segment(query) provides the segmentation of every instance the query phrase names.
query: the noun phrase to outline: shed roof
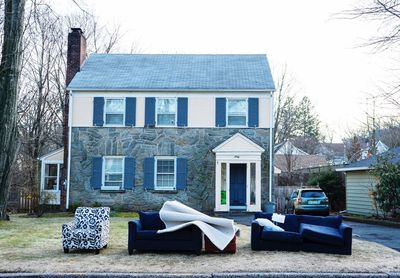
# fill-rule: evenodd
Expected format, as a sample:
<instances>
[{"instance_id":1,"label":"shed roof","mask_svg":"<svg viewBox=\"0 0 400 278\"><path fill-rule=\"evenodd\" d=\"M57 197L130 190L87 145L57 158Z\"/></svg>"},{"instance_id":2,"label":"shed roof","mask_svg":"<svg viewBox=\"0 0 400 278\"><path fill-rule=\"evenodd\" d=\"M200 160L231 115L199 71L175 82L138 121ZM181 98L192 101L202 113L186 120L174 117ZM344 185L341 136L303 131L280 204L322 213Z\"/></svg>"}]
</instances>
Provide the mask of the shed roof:
<instances>
[{"instance_id":1,"label":"shed roof","mask_svg":"<svg viewBox=\"0 0 400 278\"><path fill-rule=\"evenodd\" d=\"M350 171L356 171L372 169L377 162L377 157L375 154L375 156L355 162L349 164L341 168L336 169L336 171L345 171L343 172ZM390 158L390 162L394 164L400 164L400 147L399 147L392 149L380 155L388 156Z\"/></svg>"},{"instance_id":2,"label":"shed roof","mask_svg":"<svg viewBox=\"0 0 400 278\"><path fill-rule=\"evenodd\" d=\"M178 91L207 90L237 90L274 91L275 87L266 55L262 54L252 55L235 55L169 54L91 54L87 59L78 73L74 77L68 87L69 90L170 90Z\"/></svg>"}]
</instances>

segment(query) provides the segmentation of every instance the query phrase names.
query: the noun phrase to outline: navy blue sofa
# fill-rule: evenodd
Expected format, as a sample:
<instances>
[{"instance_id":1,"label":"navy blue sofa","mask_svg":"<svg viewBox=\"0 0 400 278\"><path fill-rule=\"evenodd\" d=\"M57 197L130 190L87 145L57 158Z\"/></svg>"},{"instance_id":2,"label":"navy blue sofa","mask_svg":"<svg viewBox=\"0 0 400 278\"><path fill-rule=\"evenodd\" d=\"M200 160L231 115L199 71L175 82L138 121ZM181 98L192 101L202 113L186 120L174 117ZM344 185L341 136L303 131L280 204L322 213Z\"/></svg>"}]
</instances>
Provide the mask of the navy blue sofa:
<instances>
[{"instance_id":1,"label":"navy blue sofa","mask_svg":"<svg viewBox=\"0 0 400 278\"><path fill-rule=\"evenodd\" d=\"M302 215L292 215L290 214L285 216L285 223L275 223L286 231L281 232L277 231L271 231L261 226L253 220L251 230L251 246L252 250L269 250L302 251L351 255L352 249L352 228L342 223L342 216L330 216L326 217ZM271 220L272 214L258 212L253 219L261 218L266 218Z\"/></svg>"},{"instance_id":2,"label":"navy blue sofa","mask_svg":"<svg viewBox=\"0 0 400 278\"><path fill-rule=\"evenodd\" d=\"M159 212L139 212L140 220L128 221L128 252L131 256L134 250L138 250L142 251L146 250L151 251L189 251L197 253L195 254L200 254L202 247L203 233L196 225L191 225L183 229L173 232L158 234L157 230L165 229L165 225L160 218Z\"/></svg>"}]
</instances>

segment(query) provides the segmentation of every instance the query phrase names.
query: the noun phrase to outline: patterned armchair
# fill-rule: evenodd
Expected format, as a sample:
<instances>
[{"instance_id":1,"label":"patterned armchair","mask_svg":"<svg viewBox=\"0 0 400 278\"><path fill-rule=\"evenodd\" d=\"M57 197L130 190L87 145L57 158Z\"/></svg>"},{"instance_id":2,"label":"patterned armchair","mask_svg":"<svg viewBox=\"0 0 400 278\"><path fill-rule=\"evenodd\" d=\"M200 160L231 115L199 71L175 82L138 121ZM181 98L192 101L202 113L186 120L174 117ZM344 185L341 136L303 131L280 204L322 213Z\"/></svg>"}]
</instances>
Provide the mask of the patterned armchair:
<instances>
[{"instance_id":1,"label":"patterned armchair","mask_svg":"<svg viewBox=\"0 0 400 278\"><path fill-rule=\"evenodd\" d=\"M108 243L109 233L109 223L110 207L104 207L95 208L85 207L78 207L75 213L75 217L74 221L62 225L62 235L64 252L68 253L70 249L87 249L94 250L97 255L102 247L106 248Z\"/></svg>"}]
</instances>

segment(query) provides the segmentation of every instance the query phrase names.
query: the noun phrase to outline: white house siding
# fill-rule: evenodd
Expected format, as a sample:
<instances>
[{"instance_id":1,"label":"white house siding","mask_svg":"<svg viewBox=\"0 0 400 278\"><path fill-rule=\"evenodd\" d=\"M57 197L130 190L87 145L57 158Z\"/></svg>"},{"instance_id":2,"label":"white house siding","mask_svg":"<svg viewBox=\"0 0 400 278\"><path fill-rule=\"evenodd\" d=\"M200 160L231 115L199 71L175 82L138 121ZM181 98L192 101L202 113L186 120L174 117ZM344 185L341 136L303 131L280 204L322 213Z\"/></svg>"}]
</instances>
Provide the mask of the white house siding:
<instances>
[{"instance_id":1,"label":"white house siding","mask_svg":"<svg viewBox=\"0 0 400 278\"><path fill-rule=\"evenodd\" d=\"M369 175L368 171L354 171L346 173L346 203L348 213L368 216L376 214L373 204L372 200L369 196L369 190L374 187L375 182L373 178Z\"/></svg>"},{"instance_id":2,"label":"white house siding","mask_svg":"<svg viewBox=\"0 0 400 278\"><path fill-rule=\"evenodd\" d=\"M136 97L136 127L144 127L145 105L145 96L160 97L188 97L188 127L209 128L215 127L215 97L233 97L237 96L244 97L259 97L259 128L270 128L270 110L271 96L267 93L192 93L144 93L116 93L108 92L104 93L98 92L73 92L72 103L72 120L71 118L72 127L89 127L93 126L93 99L95 96L108 97L127 97L132 96Z\"/></svg>"}]
</instances>

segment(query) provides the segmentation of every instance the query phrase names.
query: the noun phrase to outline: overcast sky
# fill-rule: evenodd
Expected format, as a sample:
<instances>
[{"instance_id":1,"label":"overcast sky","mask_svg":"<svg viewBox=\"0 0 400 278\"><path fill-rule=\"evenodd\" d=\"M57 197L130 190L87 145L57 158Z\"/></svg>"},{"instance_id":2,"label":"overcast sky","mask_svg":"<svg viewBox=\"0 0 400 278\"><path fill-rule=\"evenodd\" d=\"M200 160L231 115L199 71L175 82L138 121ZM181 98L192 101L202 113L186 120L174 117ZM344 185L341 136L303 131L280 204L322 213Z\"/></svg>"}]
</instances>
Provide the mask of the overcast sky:
<instances>
[{"instance_id":1,"label":"overcast sky","mask_svg":"<svg viewBox=\"0 0 400 278\"><path fill-rule=\"evenodd\" d=\"M266 53L270 62L274 76L278 76L285 64L289 72L295 79L295 86L298 97L306 95L311 99L322 122L327 125L334 135L334 141L339 141L347 130L354 128L366 121L366 110L372 111L371 99L368 108L366 104L368 95L378 93L383 81L393 79L394 64L387 53L374 53L370 48L358 47L377 31L377 22L338 19L339 12L355 7L360 0L205 0L198 1L185 0L79 0L82 7L93 12L99 19L100 23L110 26L120 25L125 35L121 42L120 52L128 52L133 41L141 53ZM77 9L71 0L53 0L59 14ZM378 115L386 115L385 111L378 111Z\"/></svg>"}]
</instances>

